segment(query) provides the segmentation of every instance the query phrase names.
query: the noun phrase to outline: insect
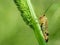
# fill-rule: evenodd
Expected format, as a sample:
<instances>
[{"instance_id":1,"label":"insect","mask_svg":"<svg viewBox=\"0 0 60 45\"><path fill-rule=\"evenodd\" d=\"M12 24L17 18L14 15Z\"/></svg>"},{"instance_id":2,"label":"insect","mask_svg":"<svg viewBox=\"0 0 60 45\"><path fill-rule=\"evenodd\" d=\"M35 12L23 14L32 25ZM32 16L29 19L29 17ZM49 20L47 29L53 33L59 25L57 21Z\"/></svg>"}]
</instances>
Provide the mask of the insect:
<instances>
[{"instance_id":1,"label":"insect","mask_svg":"<svg viewBox=\"0 0 60 45\"><path fill-rule=\"evenodd\" d=\"M49 37L48 28L48 24L47 17L44 15L42 15L39 19L40 25L44 38L47 43L48 41L48 35Z\"/></svg>"},{"instance_id":2,"label":"insect","mask_svg":"<svg viewBox=\"0 0 60 45\"><path fill-rule=\"evenodd\" d=\"M46 15L45 16L46 13L53 3L51 3L45 11L43 15L39 17L39 21L40 25L44 38L47 43L48 41L49 38L47 37L49 37L48 28L48 21Z\"/></svg>"}]
</instances>

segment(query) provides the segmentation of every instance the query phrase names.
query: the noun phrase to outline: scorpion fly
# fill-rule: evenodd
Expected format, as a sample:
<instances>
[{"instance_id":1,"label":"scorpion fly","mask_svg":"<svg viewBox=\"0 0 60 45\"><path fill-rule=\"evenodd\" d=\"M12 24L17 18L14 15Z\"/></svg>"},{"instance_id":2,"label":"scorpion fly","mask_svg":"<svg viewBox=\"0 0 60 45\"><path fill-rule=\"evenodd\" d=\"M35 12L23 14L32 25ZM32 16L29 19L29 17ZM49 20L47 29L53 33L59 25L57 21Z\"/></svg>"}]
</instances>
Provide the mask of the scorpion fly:
<instances>
[{"instance_id":1,"label":"scorpion fly","mask_svg":"<svg viewBox=\"0 0 60 45\"><path fill-rule=\"evenodd\" d=\"M39 19L40 25L44 38L47 43L48 41L48 34L49 36L48 29L48 24L47 17L44 15L42 15Z\"/></svg>"},{"instance_id":2,"label":"scorpion fly","mask_svg":"<svg viewBox=\"0 0 60 45\"><path fill-rule=\"evenodd\" d=\"M47 43L48 41L49 38L47 37L49 36L48 29L48 23L46 15L45 16L46 13L53 3L51 3L45 11L43 15L39 17L39 21L40 25L44 38Z\"/></svg>"}]
</instances>

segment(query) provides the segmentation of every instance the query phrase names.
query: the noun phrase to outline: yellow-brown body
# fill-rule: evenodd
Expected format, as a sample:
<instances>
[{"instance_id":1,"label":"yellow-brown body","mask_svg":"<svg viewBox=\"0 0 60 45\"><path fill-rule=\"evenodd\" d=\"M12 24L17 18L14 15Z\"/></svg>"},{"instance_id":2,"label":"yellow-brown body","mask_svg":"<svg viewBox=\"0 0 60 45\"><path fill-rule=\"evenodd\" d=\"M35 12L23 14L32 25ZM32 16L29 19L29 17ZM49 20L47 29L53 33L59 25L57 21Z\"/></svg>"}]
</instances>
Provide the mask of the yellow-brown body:
<instances>
[{"instance_id":1,"label":"yellow-brown body","mask_svg":"<svg viewBox=\"0 0 60 45\"><path fill-rule=\"evenodd\" d=\"M48 34L49 36L48 29L48 24L47 17L44 15L42 15L39 19L40 26L44 37L45 41L48 42Z\"/></svg>"}]
</instances>

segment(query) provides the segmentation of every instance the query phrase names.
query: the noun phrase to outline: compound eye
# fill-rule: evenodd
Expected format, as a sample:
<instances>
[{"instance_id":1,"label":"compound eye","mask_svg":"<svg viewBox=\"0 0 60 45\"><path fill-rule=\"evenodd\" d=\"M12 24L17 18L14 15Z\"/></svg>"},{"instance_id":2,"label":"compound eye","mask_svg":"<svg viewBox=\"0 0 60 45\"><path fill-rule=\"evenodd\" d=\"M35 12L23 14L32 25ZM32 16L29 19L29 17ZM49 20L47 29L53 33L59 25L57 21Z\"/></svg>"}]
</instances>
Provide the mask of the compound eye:
<instances>
[{"instance_id":1,"label":"compound eye","mask_svg":"<svg viewBox=\"0 0 60 45\"><path fill-rule=\"evenodd\" d=\"M45 16L45 15L46 14L42 15Z\"/></svg>"}]
</instances>

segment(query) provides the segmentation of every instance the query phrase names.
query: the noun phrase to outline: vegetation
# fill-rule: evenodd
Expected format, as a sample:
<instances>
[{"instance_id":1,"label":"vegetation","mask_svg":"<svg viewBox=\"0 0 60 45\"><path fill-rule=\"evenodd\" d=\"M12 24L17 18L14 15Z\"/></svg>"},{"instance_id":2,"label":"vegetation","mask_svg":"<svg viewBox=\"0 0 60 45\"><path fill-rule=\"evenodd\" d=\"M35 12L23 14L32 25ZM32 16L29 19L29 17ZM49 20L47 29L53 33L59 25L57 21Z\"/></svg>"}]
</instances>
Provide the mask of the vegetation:
<instances>
[{"instance_id":1,"label":"vegetation","mask_svg":"<svg viewBox=\"0 0 60 45\"><path fill-rule=\"evenodd\" d=\"M0 0L0 45L39 45L39 43L35 36L36 36L34 32L34 29L33 29L28 26L30 24L26 23L25 22L27 21L23 21L23 19L21 15L21 11L17 11L20 9L17 9L17 6L14 2L14 0ZM51 44L56 45L60 45L60 0L54 0L54 4L52 0L31 0L32 5L35 13L38 19L42 14L43 16L43 14L49 6L52 2L53 3L48 10L45 15L47 16L48 20L48 24L49 36L49 40L47 44L48 45L53 45ZM29 9L30 11L30 8Z\"/></svg>"},{"instance_id":2,"label":"vegetation","mask_svg":"<svg viewBox=\"0 0 60 45\"><path fill-rule=\"evenodd\" d=\"M30 1L31 0L14 0L18 8L18 9L21 13L22 18L23 18L26 23L27 24L32 28L36 36L39 43L39 45L46 45L46 44L43 37L42 31L41 31L39 23L37 18L35 14L31 4Z\"/></svg>"}]
</instances>

